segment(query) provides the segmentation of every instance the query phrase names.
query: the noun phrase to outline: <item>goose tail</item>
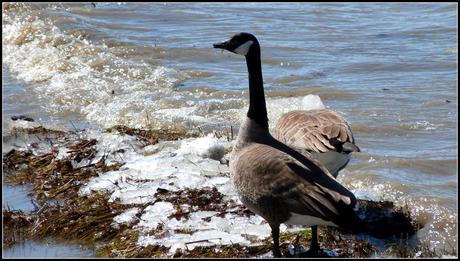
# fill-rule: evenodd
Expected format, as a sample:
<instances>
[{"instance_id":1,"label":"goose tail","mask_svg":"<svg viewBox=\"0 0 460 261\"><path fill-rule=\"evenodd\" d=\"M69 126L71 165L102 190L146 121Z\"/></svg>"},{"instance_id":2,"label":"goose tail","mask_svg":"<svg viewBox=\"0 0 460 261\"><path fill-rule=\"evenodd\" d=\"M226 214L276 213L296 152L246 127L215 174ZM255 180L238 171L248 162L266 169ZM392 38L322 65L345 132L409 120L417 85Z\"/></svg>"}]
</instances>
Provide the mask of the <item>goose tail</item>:
<instances>
[{"instance_id":1,"label":"goose tail","mask_svg":"<svg viewBox=\"0 0 460 261\"><path fill-rule=\"evenodd\" d=\"M354 211L353 217L347 220L346 224L341 224L341 227L344 232L354 234L367 234L377 238L404 237L414 235L421 227L421 225L416 223L410 216L408 209L395 207L393 203L388 201L373 201L358 199L357 206Z\"/></svg>"}]
</instances>

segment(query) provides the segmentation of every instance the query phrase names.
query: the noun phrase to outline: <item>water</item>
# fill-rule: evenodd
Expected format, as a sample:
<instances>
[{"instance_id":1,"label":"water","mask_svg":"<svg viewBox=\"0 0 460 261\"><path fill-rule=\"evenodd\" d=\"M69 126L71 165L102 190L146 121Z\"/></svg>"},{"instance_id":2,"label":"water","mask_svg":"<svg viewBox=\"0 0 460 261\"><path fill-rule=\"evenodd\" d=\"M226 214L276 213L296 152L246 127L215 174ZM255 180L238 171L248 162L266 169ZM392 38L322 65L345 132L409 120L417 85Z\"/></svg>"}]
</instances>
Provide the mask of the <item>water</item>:
<instances>
[{"instance_id":1,"label":"water","mask_svg":"<svg viewBox=\"0 0 460 261\"><path fill-rule=\"evenodd\" d=\"M32 201L32 198L27 195L31 189L28 185L21 186L17 186L3 185L2 188L2 208L19 209L25 211L32 211L36 209Z\"/></svg>"},{"instance_id":2,"label":"water","mask_svg":"<svg viewBox=\"0 0 460 261\"><path fill-rule=\"evenodd\" d=\"M2 110L4 117L2 124L12 115L27 114L42 123L64 126L74 125L87 128L103 128L118 124L140 127L151 126L161 128L182 126L206 130L223 129L239 125L247 108L247 75L243 57L211 48L213 43L226 40L235 33L246 31L256 35L261 45L263 74L271 127L282 113L299 108L303 97L310 93L318 94L327 106L343 113L351 125L358 145L362 149L338 178L341 182L357 193L362 191L411 207L413 215L427 224L417 237L437 249L457 247L458 200L457 137L458 126L457 65L458 46L457 3L410 3L374 4L352 3L126 3L97 3L95 7L83 3L54 5L40 4L3 8Z\"/></svg>"},{"instance_id":3,"label":"water","mask_svg":"<svg viewBox=\"0 0 460 261\"><path fill-rule=\"evenodd\" d=\"M10 248L4 250L2 256L6 258L16 258L20 257L25 258L41 258L45 257L57 259L60 258L78 258L76 257L84 258L82 257L89 258L93 256L93 251L85 249L77 245L72 245L64 244L48 240L50 242L40 242L30 241L26 241L14 245Z\"/></svg>"},{"instance_id":4,"label":"water","mask_svg":"<svg viewBox=\"0 0 460 261\"><path fill-rule=\"evenodd\" d=\"M45 257L52 258L61 258L90 257L94 255L93 251L74 244L58 242L51 240L40 241L26 240L15 244L8 248L2 250L2 257L9 258L41 258ZM3 183L2 190L2 207L17 210L19 209L23 211L32 211L36 209L31 197L28 196L31 187L26 185L22 186L10 186Z\"/></svg>"}]
</instances>

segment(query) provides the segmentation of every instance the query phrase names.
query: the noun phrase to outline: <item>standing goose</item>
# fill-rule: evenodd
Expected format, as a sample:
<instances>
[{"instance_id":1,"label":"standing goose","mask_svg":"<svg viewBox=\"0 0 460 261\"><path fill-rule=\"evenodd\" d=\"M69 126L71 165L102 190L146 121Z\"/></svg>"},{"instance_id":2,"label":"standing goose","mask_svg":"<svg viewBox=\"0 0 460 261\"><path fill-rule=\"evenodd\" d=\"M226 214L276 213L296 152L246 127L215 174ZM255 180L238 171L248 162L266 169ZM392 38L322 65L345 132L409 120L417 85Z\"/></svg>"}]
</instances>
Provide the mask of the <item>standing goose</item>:
<instances>
[{"instance_id":1,"label":"standing goose","mask_svg":"<svg viewBox=\"0 0 460 261\"><path fill-rule=\"evenodd\" d=\"M360 225L361 221L356 215L353 210L356 204L356 198L352 193L336 181L332 175L323 164L307 153L301 153L272 137L269 131L268 120L263 85L259 43L254 35L247 33L239 33L226 42L214 44L214 48L224 49L237 54L245 56L249 75L249 91L250 101L246 120L240 127L237 139L232 152L230 163L230 169L236 190L243 204L255 213L263 217L270 224L273 241L273 255L280 258L281 254L279 247L279 227L281 223L306 226L321 225L335 226L347 229ZM309 251L317 252L319 248L318 239L313 237Z\"/></svg>"},{"instance_id":2,"label":"standing goose","mask_svg":"<svg viewBox=\"0 0 460 261\"><path fill-rule=\"evenodd\" d=\"M358 152L361 150L355 144L354 138L350 127L346 120L338 113L332 110L325 109L319 97L315 95L308 95L303 99L314 104L320 104L319 108L308 110L297 110L288 112L282 115L278 120L274 129L274 136L275 138L293 148L309 153L316 159L320 161L332 174L336 179L339 171L347 165L351 157L351 152ZM312 226L312 238L317 239L317 226Z\"/></svg>"}]
</instances>

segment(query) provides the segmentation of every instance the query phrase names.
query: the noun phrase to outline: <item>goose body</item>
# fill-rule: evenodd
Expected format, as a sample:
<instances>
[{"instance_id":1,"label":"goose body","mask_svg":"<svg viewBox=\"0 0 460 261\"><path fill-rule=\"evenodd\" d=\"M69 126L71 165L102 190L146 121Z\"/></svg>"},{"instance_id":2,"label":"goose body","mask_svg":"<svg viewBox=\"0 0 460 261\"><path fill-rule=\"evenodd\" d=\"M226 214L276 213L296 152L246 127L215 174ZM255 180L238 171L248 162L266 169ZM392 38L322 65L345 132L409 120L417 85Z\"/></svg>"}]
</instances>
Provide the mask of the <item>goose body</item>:
<instances>
[{"instance_id":1,"label":"goose body","mask_svg":"<svg viewBox=\"0 0 460 261\"><path fill-rule=\"evenodd\" d=\"M282 115L278 120L274 129L274 136L282 142L306 154L311 156L321 162L336 179L339 172L347 165L351 158L350 152L359 152L360 150L355 144L354 138L350 127L346 120L338 113L324 107L319 96L313 95L308 95L303 100L307 107L314 107L307 110L297 110L288 112ZM312 225L312 237L316 238L318 229L316 225Z\"/></svg>"},{"instance_id":2,"label":"goose body","mask_svg":"<svg viewBox=\"0 0 460 261\"><path fill-rule=\"evenodd\" d=\"M356 198L352 193L336 181L331 173L323 164L308 153L303 153L274 138L269 131L262 76L260 57L260 47L258 41L253 35L246 33L241 33L234 36L228 41L214 44L214 48L221 48L245 56L249 75L249 90L250 102L246 120L240 127L237 139L233 149L230 161L230 170L236 190L243 204L255 213L263 217L269 224L272 230L273 244L273 254L278 258L281 254L279 248L279 227L281 223L311 226L316 225L323 225L336 226L345 228L350 226L357 225L359 220L352 210L356 204ZM315 237L312 241L312 246L317 243Z\"/></svg>"},{"instance_id":3,"label":"goose body","mask_svg":"<svg viewBox=\"0 0 460 261\"><path fill-rule=\"evenodd\" d=\"M342 212L349 210L357 203L354 195L338 183L324 166L317 160L312 157L307 157L275 139L266 131L262 130L252 119L247 119L245 123L241 128L230 162L230 169L235 187L242 201L248 208L268 221L269 224L279 224L283 223L297 225L322 225L339 226L343 220Z\"/></svg>"},{"instance_id":4,"label":"goose body","mask_svg":"<svg viewBox=\"0 0 460 261\"><path fill-rule=\"evenodd\" d=\"M305 150L312 154L312 156L322 162L332 174L336 178L339 171L345 167L351 158L350 152L358 152L361 150L355 145L355 141L350 127L346 120L339 113L329 109L315 109L313 110L297 110L288 112L282 115L278 120L274 129L274 137L284 143L294 148L301 150Z\"/></svg>"}]
</instances>

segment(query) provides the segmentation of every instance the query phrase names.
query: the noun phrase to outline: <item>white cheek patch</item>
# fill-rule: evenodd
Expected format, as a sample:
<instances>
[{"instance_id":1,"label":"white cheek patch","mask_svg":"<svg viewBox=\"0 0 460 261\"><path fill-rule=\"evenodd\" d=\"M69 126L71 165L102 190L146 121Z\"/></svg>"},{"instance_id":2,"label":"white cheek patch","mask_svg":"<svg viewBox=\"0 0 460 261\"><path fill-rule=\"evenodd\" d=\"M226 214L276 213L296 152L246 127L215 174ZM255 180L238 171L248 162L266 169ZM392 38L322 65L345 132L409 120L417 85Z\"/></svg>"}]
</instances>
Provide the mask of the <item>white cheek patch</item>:
<instances>
[{"instance_id":1,"label":"white cheek patch","mask_svg":"<svg viewBox=\"0 0 460 261\"><path fill-rule=\"evenodd\" d=\"M250 47L253 43L253 41L247 41L247 42L241 45L233 51L236 53L242 55L246 55L248 52Z\"/></svg>"}]
</instances>

